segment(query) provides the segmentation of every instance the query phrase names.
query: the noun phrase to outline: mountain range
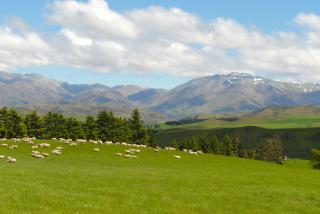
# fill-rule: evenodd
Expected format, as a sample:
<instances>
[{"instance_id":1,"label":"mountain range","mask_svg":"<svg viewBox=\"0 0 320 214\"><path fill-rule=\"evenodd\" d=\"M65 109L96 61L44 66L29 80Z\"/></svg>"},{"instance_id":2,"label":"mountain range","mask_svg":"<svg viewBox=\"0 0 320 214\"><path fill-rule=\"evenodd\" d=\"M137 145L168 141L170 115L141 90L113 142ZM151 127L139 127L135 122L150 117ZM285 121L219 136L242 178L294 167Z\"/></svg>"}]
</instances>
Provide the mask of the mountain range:
<instances>
[{"instance_id":1,"label":"mountain range","mask_svg":"<svg viewBox=\"0 0 320 214\"><path fill-rule=\"evenodd\" d=\"M35 109L39 111L56 111L67 114L92 114L99 110L104 109L115 111L116 113L127 116L132 109L136 107L140 108L144 113L145 118L159 120L178 118L195 115L204 114L232 112L245 112L252 111L273 105L282 106L313 105L320 104L320 83L287 82L274 80L244 73L232 73L224 75L216 75L197 78L169 90L149 88L145 88L133 85L125 85L110 87L100 84L71 84L46 78L37 74L20 74L4 72L0 72L0 105L12 107L23 110L28 110Z\"/></svg>"}]
</instances>

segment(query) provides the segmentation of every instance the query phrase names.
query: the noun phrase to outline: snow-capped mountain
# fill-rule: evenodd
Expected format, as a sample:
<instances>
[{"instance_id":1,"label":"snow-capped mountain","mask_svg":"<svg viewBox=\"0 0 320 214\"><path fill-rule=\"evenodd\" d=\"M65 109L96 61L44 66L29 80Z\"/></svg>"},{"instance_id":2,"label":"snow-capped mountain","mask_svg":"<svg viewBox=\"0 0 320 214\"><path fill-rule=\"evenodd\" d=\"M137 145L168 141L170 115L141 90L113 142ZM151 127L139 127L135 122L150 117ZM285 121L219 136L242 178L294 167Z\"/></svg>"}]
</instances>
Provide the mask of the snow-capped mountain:
<instances>
[{"instance_id":1,"label":"snow-capped mountain","mask_svg":"<svg viewBox=\"0 0 320 214\"><path fill-rule=\"evenodd\" d=\"M252 111L272 105L285 106L320 104L320 83L313 83L291 82L279 81L243 73L232 73L225 75L216 75L197 78L169 90L146 88L131 85L127 86L120 86L111 88L100 84L90 85L75 85L63 83L45 78L39 75L25 75L0 72L0 105L5 106L16 106L29 105L38 106L52 104L62 106L66 105L71 106L87 105L94 106L106 106L112 109L131 109L135 107L139 107L149 111L160 113L176 118L199 114L205 114L225 112Z\"/></svg>"}]
</instances>

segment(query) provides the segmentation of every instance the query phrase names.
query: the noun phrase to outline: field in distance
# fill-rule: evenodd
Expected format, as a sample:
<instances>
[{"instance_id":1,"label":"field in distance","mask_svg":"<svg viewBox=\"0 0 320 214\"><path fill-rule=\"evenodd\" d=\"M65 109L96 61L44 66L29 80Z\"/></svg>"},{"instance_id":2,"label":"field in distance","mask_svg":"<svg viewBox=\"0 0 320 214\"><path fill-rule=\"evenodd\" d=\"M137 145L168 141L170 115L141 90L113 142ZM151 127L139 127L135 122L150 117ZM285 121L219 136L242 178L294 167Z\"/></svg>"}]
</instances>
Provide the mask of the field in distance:
<instances>
[{"instance_id":1,"label":"field in distance","mask_svg":"<svg viewBox=\"0 0 320 214\"><path fill-rule=\"evenodd\" d=\"M297 107L271 107L263 109L247 114L244 113L240 114L224 114L208 115L200 117L203 121L192 123L179 125L175 126L163 125L160 127L164 129L175 128L206 128L204 129L213 128L229 128L249 126L255 126L263 128L271 129L286 128L311 128L320 127L320 107L316 106L301 106ZM231 119L236 118L235 121Z\"/></svg>"},{"instance_id":2,"label":"field in distance","mask_svg":"<svg viewBox=\"0 0 320 214\"><path fill-rule=\"evenodd\" d=\"M129 148L121 145L99 145L87 144L75 146L71 146L55 141L36 140L35 143L49 143L52 147L37 149L49 153L57 146L63 146L62 156L56 156L52 154L46 159L35 159L30 156L32 150L31 145L19 142L17 150L0 146L0 154L17 158L17 162L12 165L0 159L0 166L1 176L0 213L166 213L320 213L320 193L320 171L312 170L308 161L298 160L289 160L283 165L279 165L252 160L210 155L191 155L178 151L169 151L161 150L158 154L149 148L142 148L136 159L128 159L114 155ZM172 155L180 155L182 159L175 159ZM100 152L94 152L93 148L100 148ZM6 141L10 145L18 143Z\"/></svg>"}]
</instances>

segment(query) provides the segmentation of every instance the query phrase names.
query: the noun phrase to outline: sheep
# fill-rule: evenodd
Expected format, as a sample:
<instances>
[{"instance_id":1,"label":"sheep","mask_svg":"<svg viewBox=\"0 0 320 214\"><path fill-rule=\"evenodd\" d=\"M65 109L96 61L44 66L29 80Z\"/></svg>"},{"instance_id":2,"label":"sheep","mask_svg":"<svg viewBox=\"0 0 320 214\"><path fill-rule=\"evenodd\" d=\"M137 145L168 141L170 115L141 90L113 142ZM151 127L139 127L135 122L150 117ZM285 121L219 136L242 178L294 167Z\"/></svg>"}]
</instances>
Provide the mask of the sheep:
<instances>
[{"instance_id":1,"label":"sheep","mask_svg":"<svg viewBox=\"0 0 320 214\"><path fill-rule=\"evenodd\" d=\"M28 141L28 145L33 145L36 144L32 141Z\"/></svg>"},{"instance_id":2,"label":"sheep","mask_svg":"<svg viewBox=\"0 0 320 214\"><path fill-rule=\"evenodd\" d=\"M8 148L13 149L19 148L18 147L18 145L13 145Z\"/></svg>"},{"instance_id":3,"label":"sheep","mask_svg":"<svg viewBox=\"0 0 320 214\"><path fill-rule=\"evenodd\" d=\"M47 153L43 153L41 154L45 157L48 157L50 155Z\"/></svg>"},{"instance_id":4,"label":"sheep","mask_svg":"<svg viewBox=\"0 0 320 214\"><path fill-rule=\"evenodd\" d=\"M61 153L62 155L61 150L56 149L51 152L56 155L61 155Z\"/></svg>"},{"instance_id":5,"label":"sheep","mask_svg":"<svg viewBox=\"0 0 320 214\"><path fill-rule=\"evenodd\" d=\"M35 145L30 148L35 149L36 149L40 146L37 145Z\"/></svg>"},{"instance_id":6,"label":"sheep","mask_svg":"<svg viewBox=\"0 0 320 214\"><path fill-rule=\"evenodd\" d=\"M130 150L125 150L125 153L130 154L132 154L135 153Z\"/></svg>"},{"instance_id":7,"label":"sheep","mask_svg":"<svg viewBox=\"0 0 320 214\"><path fill-rule=\"evenodd\" d=\"M49 148L50 146L50 144L46 143L43 143L39 144L39 147L42 148Z\"/></svg>"},{"instance_id":8,"label":"sheep","mask_svg":"<svg viewBox=\"0 0 320 214\"><path fill-rule=\"evenodd\" d=\"M176 155L172 156L177 159L181 159L181 156Z\"/></svg>"},{"instance_id":9,"label":"sheep","mask_svg":"<svg viewBox=\"0 0 320 214\"><path fill-rule=\"evenodd\" d=\"M75 143L71 143L68 145L73 146L77 146L79 144Z\"/></svg>"},{"instance_id":10,"label":"sheep","mask_svg":"<svg viewBox=\"0 0 320 214\"><path fill-rule=\"evenodd\" d=\"M30 156L40 159L44 159L44 156L41 154L36 154L34 153Z\"/></svg>"},{"instance_id":11,"label":"sheep","mask_svg":"<svg viewBox=\"0 0 320 214\"><path fill-rule=\"evenodd\" d=\"M40 152L38 151L32 150L32 152L30 153L35 154L40 154Z\"/></svg>"},{"instance_id":12,"label":"sheep","mask_svg":"<svg viewBox=\"0 0 320 214\"><path fill-rule=\"evenodd\" d=\"M137 158L137 156L133 155L124 155L124 157L129 158Z\"/></svg>"},{"instance_id":13,"label":"sheep","mask_svg":"<svg viewBox=\"0 0 320 214\"><path fill-rule=\"evenodd\" d=\"M157 149L154 149L154 152L159 152L161 150Z\"/></svg>"},{"instance_id":14,"label":"sheep","mask_svg":"<svg viewBox=\"0 0 320 214\"><path fill-rule=\"evenodd\" d=\"M4 143L2 144L1 145L1 146L6 147L8 147L8 144Z\"/></svg>"},{"instance_id":15,"label":"sheep","mask_svg":"<svg viewBox=\"0 0 320 214\"><path fill-rule=\"evenodd\" d=\"M7 162L10 163L16 163L17 159L16 161L16 158L13 158L9 156L7 158Z\"/></svg>"},{"instance_id":16,"label":"sheep","mask_svg":"<svg viewBox=\"0 0 320 214\"><path fill-rule=\"evenodd\" d=\"M4 155L0 155L0 159L4 159L6 157Z\"/></svg>"},{"instance_id":17,"label":"sheep","mask_svg":"<svg viewBox=\"0 0 320 214\"><path fill-rule=\"evenodd\" d=\"M63 150L63 147L56 147L56 150Z\"/></svg>"},{"instance_id":18,"label":"sheep","mask_svg":"<svg viewBox=\"0 0 320 214\"><path fill-rule=\"evenodd\" d=\"M98 148L94 148L93 151L95 152L99 152L101 150Z\"/></svg>"},{"instance_id":19,"label":"sheep","mask_svg":"<svg viewBox=\"0 0 320 214\"><path fill-rule=\"evenodd\" d=\"M121 153L115 153L116 156L122 157L124 155Z\"/></svg>"}]
</instances>

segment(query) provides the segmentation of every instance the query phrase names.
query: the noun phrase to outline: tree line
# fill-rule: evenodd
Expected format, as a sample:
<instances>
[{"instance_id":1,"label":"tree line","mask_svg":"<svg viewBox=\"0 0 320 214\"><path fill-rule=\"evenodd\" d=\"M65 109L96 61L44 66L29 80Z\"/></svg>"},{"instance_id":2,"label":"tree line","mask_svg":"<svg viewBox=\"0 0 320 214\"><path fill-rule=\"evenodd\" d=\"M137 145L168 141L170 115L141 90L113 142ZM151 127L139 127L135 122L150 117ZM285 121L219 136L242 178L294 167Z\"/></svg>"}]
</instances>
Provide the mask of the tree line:
<instances>
[{"instance_id":1,"label":"tree line","mask_svg":"<svg viewBox=\"0 0 320 214\"><path fill-rule=\"evenodd\" d=\"M260 144L254 149L245 147L241 142L239 136L232 137L227 134L220 140L215 136L211 139L205 138L201 138L197 139L193 137L193 138L184 139L179 145L176 140L172 139L169 146L180 150L184 150L201 151L205 153L210 153L218 155L233 156L244 158L255 159L260 160L282 164L285 158L283 153L283 149L280 138L278 136L274 136L267 138L262 139Z\"/></svg>"},{"instance_id":2,"label":"tree line","mask_svg":"<svg viewBox=\"0 0 320 214\"><path fill-rule=\"evenodd\" d=\"M0 138L19 138L27 136L30 137L35 137L41 139L61 138L77 140L76 139L98 140L118 142L125 142L139 144L150 144L151 139L147 129L146 129L142 120L138 109L134 109L129 119L115 116L111 111L109 112L104 110L99 112L96 116L89 115L84 122L80 121L73 117L66 117L59 113L50 112L43 116L39 116L36 111L26 115L23 119L14 109L3 107L0 111Z\"/></svg>"}]
</instances>

